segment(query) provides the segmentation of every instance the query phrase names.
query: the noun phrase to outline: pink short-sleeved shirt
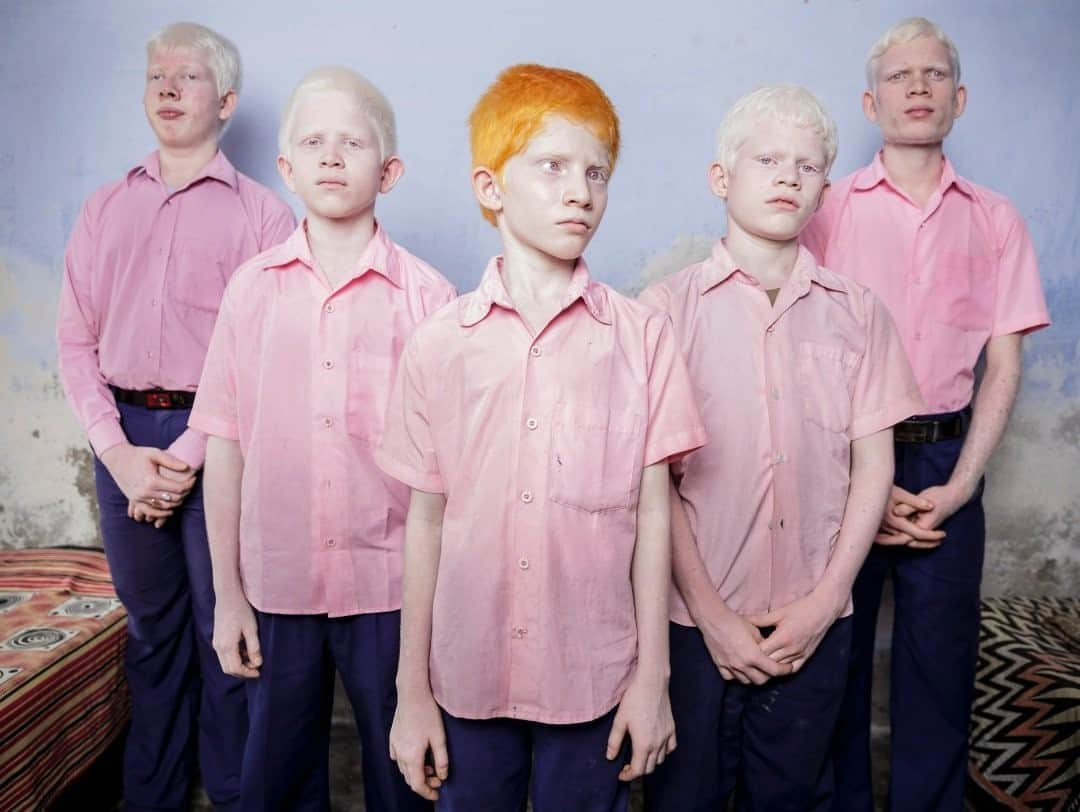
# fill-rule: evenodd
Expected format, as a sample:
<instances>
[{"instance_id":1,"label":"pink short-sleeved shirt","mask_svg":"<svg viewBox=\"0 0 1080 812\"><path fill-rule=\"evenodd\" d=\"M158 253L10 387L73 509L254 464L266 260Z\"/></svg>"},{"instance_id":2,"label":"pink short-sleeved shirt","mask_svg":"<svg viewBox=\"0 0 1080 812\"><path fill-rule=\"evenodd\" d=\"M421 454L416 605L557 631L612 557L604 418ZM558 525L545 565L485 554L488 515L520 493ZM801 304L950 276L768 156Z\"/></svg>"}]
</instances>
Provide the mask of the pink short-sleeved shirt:
<instances>
[{"instance_id":1,"label":"pink short-sleeved shirt","mask_svg":"<svg viewBox=\"0 0 1080 812\"><path fill-rule=\"evenodd\" d=\"M758 282L737 268L722 242L715 244L711 257L671 276L642 293L641 300L669 313L693 382L710 443L684 457L675 467L680 493L706 569L721 598L737 613L757 613L779 608L810 593L824 574L837 538L848 496L851 441L887 428L922 409L921 399L898 334L885 308L868 289L818 267L807 249L800 249L794 268L772 307ZM671 589L671 619L679 624L694 625L681 594Z\"/></svg>"},{"instance_id":2,"label":"pink short-sleeved shirt","mask_svg":"<svg viewBox=\"0 0 1080 812\"><path fill-rule=\"evenodd\" d=\"M452 715L469 718L511 717L549 723L573 723L596 719L618 703L636 662L637 639L630 569L636 541L636 510L643 467L673 459L706 441L687 374L667 318L590 279L585 262L577 262L561 311L535 336L515 310L502 282L500 258L489 263L479 288L436 314L418 328L405 350L376 460L386 472L418 490L443 493L447 497L432 623L431 684L436 701Z\"/></svg>"},{"instance_id":3,"label":"pink short-sleeved shirt","mask_svg":"<svg viewBox=\"0 0 1080 812\"><path fill-rule=\"evenodd\" d=\"M248 261L237 272L226 291L189 423L207 434L238 441L244 457L240 528L240 573L246 597L259 610L272 613L341 616L400 609L404 524L410 489L381 473L373 461L393 376L405 341L422 318L455 297L454 289L438 272L391 241L378 227L350 278L333 290L316 268L302 224L286 242Z\"/></svg>"},{"instance_id":4,"label":"pink short-sleeved shirt","mask_svg":"<svg viewBox=\"0 0 1080 812\"><path fill-rule=\"evenodd\" d=\"M193 391L196 387L223 291L234 270L245 260L285 239L295 226L292 212L272 191L241 174L219 150L200 174L183 188L170 192L160 177L159 153L154 152L120 179L97 190L82 207L67 248L57 326L61 381L77 416L97 454L126 441L110 385L133 390L160 389ZM206 436L188 428L168 450L195 468L202 467Z\"/></svg>"},{"instance_id":5,"label":"pink short-sleeved shirt","mask_svg":"<svg viewBox=\"0 0 1080 812\"><path fill-rule=\"evenodd\" d=\"M973 400L974 369L984 346L991 337L1033 331L1050 323L1039 275L1035 253L1026 227L1018 212L1005 197L958 176L946 158L939 187L923 211L888 179L880 152L870 165L833 184L821 208L801 235L802 241L826 267L870 287L883 300L895 320L930 414L960 410Z\"/></svg>"}]
</instances>

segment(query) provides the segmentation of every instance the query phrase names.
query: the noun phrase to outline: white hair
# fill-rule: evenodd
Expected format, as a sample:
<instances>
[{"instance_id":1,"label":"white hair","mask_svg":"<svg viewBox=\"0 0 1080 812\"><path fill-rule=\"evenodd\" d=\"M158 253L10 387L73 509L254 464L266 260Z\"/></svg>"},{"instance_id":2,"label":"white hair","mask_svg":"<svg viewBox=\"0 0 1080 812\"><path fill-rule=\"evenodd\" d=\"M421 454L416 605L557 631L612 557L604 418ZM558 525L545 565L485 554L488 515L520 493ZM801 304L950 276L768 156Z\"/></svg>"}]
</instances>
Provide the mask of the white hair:
<instances>
[{"instance_id":1,"label":"white hair","mask_svg":"<svg viewBox=\"0 0 1080 812\"><path fill-rule=\"evenodd\" d=\"M215 78L219 98L224 97L230 90L239 95L242 81L242 69L239 51L234 43L222 35L203 25L189 22L176 22L165 27L153 34L146 43L148 59L152 59L157 51L181 47L201 50L205 54L208 65Z\"/></svg>"},{"instance_id":2,"label":"white hair","mask_svg":"<svg viewBox=\"0 0 1080 812\"><path fill-rule=\"evenodd\" d=\"M769 119L810 129L821 137L826 157L825 173L830 169L838 151L838 132L835 122L819 100L806 88L791 84L775 84L761 87L741 97L729 108L718 130L716 158L729 172L735 162L738 150L751 134L754 127L761 119Z\"/></svg>"},{"instance_id":3,"label":"white hair","mask_svg":"<svg viewBox=\"0 0 1080 812\"><path fill-rule=\"evenodd\" d=\"M385 161L390 156L396 154L397 144L395 116L389 101L372 83L351 69L340 66L330 66L316 69L307 74L294 89L283 111L278 137L279 150L282 155L288 155L290 136L296 109L307 96L324 91L338 91L352 98L371 123L379 145L381 160Z\"/></svg>"},{"instance_id":4,"label":"white hair","mask_svg":"<svg viewBox=\"0 0 1080 812\"><path fill-rule=\"evenodd\" d=\"M865 66L867 85L870 90L876 89L878 64L882 56L894 45L906 43L918 38L926 36L934 37L946 48L954 81L958 86L960 81L960 63L958 51L954 43L938 25L924 17L912 17L900 21L892 26L873 44L868 53Z\"/></svg>"}]
</instances>

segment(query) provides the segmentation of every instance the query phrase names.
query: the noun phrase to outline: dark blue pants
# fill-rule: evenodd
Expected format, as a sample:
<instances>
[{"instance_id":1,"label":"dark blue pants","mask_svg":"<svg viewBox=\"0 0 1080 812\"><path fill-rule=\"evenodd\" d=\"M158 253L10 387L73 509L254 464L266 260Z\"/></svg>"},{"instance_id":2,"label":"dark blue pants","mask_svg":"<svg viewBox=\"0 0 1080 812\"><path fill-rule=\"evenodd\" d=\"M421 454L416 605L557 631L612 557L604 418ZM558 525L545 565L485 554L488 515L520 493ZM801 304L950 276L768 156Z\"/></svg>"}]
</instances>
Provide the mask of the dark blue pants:
<instances>
[{"instance_id":1,"label":"dark blue pants","mask_svg":"<svg viewBox=\"0 0 1080 812\"><path fill-rule=\"evenodd\" d=\"M449 758L449 777L440 790L439 812L524 812L531 781L532 807L535 812L625 812L629 802L629 784L618 780L618 774L629 758L630 750L627 741L616 759L608 762L605 753L615 710L594 721L578 724L544 724L505 718L477 720L456 718L443 711Z\"/></svg>"},{"instance_id":2,"label":"dark blue pants","mask_svg":"<svg viewBox=\"0 0 1080 812\"><path fill-rule=\"evenodd\" d=\"M335 668L340 675L360 733L365 807L373 812L430 812L432 806L410 790L389 755L389 733L396 705L395 681L399 648L400 611L333 618L321 615L288 615L256 612L263 664L258 678L247 682L251 723L243 768L243 806L244 810L323 811L330 809L328 758Z\"/></svg>"},{"instance_id":3,"label":"dark blue pants","mask_svg":"<svg viewBox=\"0 0 1080 812\"><path fill-rule=\"evenodd\" d=\"M924 551L874 545L854 586L855 623L848 690L835 743L837 791L836 810L873 810L870 753L871 694L875 630L884 579L892 577L894 601L890 711L892 757L888 809L900 811L961 810L966 773L968 729L973 699L980 613L980 583L984 556L985 526L980 485L973 499L942 525L948 536L938 548ZM896 483L912 493L947 482L960 453L962 438L926 444L896 443Z\"/></svg>"},{"instance_id":4,"label":"dark blue pants","mask_svg":"<svg viewBox=\"0 0 1080 812\"><path fill-rule=\"evenodd\" d=\"M671 675L670 690L678 747L646 782L646 807L654 812L711 812L725 809L733 792L740 810L816 810L830 808L832 790L830 744L840 707L849 660L852 620L843 617L831 627L811 657L795 675L774 679L759 687L722 679L697 628L670 624Z\"/></svg>"},{"instance_id":5,"label":"dark blue pants","mask_svg":"<svg viewBox=\"0 0 1080 812\"><path fill-rule=\"evenodd\" d=\"M246 702L242 682L224 675L212 646L214 595L200 481L161 530L127 517L128 501L100 461L95 460L96 485L105 549L116 591L129 616L125 666L132 702L132 719L124 753L124 791L127 810L184 809L197 756L207 794L219 809L235 805L239 796L241 762L247 726ZM186 428L189 410L150 410L120 403L122 425L130 443L165 448Z\"/></svg>"}]
</instances>

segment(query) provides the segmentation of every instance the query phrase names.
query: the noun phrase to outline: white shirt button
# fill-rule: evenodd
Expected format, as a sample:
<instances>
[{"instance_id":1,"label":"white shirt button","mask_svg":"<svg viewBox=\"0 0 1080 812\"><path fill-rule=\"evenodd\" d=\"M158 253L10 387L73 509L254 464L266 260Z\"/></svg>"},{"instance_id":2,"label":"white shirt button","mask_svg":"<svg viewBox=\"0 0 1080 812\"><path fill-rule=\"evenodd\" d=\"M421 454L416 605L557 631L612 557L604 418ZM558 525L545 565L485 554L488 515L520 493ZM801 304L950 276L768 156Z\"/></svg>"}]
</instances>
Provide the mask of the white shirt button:
<instances>
[{"instance_id":1,"label":"white shirt button","mask_svg":"<svg viewBox=\"0 0 1080 812\"><path fill-rule=\"evenodd\" d=\"M526 490L521 493L520 498L522 502L527 503L531 503L534 497L532 491Z\"/></svg>"},{"instance_id":2,"label":"white shirt button","mask_svg":"<svg viewBox=\"0 0 1080 812\"><path fill-rule=\"evenodd\" d=\"M538 428L539 422L536 418L529 417L526 421L525 426L530 430L534 430Z\"/></svg>"},{"instance_id":3,"label":"white shirt button","mask_svg":"<svg viewBox=\"0 0 1080 812\"><path fill-rule=\"evenodd\" d=\"M328 303L325 307L325 312L328 313L333 313L335 309L335 307L333 303Z\"/></svg>"},{"instance_id":4,"label":"white shirt button","mask_svg":"<svg viewBox=\"0 0 1080 812\"><path fill-rule=\"evenodd\" d=\"M334 367L334 362L331 360L325 360L321 363L323 368L329 370Z\"/></svg>"},{"instance_id":5,"label":"white shirt button","mask_svg":"<svg viewBox=\"0 0 1080 812\"><path fill-rule=\"evenodd\" d=\"M530 352L531 356L535 357L539 357L542 353L541 348L537 345L535 345L530 348Z\"/></svg>"},{"instance_id":6,"label":"white shirt button","mask_svg":"<svg viewBox=\"0 0 1080 812\"><path fill-rule=\"evenodd\" d=\"M335 547L336 545L336 541L334 538L330 538L326 540L326 545L329 547Z\"/></svg>"},{"instance_id":7,"label":"white shirt button","mask_svg":"<svg viewBox=\"0 0 1080 812\"><path fill-rule=\"evenodd\" d=\"M523 557L519 559L518 564L519 568L523 570L527 570L529 568L530 564L527 558Z\"/></svg>"},{"instance_id":8,"label":"white shirt button","mask_svg":"<svg viewBox=\"0 0 1080 812\"><path fill-rule=\"evenodd\" d=\"M324 426L328 428L332 427L334 422L332 417L324 417L323 422Z\"/></svg>"}]
</instances>

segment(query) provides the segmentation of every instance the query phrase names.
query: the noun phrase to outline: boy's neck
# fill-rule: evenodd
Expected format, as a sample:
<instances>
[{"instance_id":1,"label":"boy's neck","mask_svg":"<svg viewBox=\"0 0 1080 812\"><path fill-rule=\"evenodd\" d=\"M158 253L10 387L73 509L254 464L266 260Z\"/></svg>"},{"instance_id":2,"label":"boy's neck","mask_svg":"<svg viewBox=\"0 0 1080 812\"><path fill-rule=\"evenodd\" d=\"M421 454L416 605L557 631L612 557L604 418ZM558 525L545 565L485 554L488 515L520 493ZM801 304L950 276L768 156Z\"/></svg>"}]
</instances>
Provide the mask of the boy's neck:
<instances>
[{"instance_id":1,"label":"boy's neck","mask_svg":"<svg viewBox=\"0 0 1080 812\"><path fill-rule=\"evenodd\" d=\"M330 286L335 289L355 271L357 261L363 254L375 233L376 225L373 210L356 217L341 219L331 219L307 213L305 226L310 249L318 269L322 272Z\"/></svg>"},{"instance_id":2,"label":"boy's neck","mask_svg":"<svg viewBox=\"0 0 1080 812\"><path fill-rule=\"evenodd\" d=\"M931 145L914 145L884 144L882 151L882 160L889 180L921 208L925 208L930 198L939 187L944 167L943 154L943 144L939 142Z\"/></svg>"},{"instance_id":3,"label":"boy's neck","mask_svg":"<svg viewBox=\"0 0 1080 812\"><path fill-rule=\"evenodd\" d=\"M763 289L768 290L782 287L792 273L798 254L799 247L797 238L783 241L771 240L756 236L745 231L729 219L727 235L724 239L724 244L736 267L754 278Z\"/></svg>"},{"instance_id":4,"label":"boy's neck","mask_svg":"<svg viewBox=\"0 0 1080 812\"><path fill-rule=\"evenodd\" d=\"M159 146L159 161L161 180L172 190L184 187L200 174L218 152L218 141L213 140L185 149Z\"/></svg>"},{"instance_id":5,"label":"boy's neck","mask_svg":"<svg viewBox=\"0 0 1080 812\"><path fill-rule=\"evenodd\" d=\"M560 311L577 259L564 260L549 256L521 245L504 233L502 273L503 284L513 304L535 335Z\"/></svg>"}]
</instances>

